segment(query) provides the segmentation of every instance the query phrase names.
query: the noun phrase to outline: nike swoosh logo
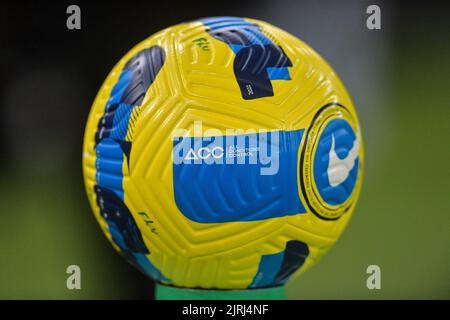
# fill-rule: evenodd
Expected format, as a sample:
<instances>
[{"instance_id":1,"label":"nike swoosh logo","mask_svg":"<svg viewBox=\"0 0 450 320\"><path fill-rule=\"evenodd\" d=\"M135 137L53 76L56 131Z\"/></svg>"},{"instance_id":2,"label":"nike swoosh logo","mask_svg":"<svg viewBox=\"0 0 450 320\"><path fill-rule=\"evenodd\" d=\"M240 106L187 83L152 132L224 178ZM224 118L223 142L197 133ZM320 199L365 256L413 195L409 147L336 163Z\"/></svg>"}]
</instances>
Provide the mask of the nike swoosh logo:
<instances>
[{"instance_id":1,"label":"nike swoosh logo","mask_svg":"<svg viewBox=\"0 0 450 320\"><path fill-rule=\"evenodd\" d=\"M359 154L360 140L360 136L359 132L358 132L352 148L344 159L340 159L337 154L335 150L335 139L332 133L332 143L331 148L329 152L329 161L327 171L329 182L332 187L336 187L345 181L348 177L355 164L357 158Z\"/></svg>"}]
</instances>

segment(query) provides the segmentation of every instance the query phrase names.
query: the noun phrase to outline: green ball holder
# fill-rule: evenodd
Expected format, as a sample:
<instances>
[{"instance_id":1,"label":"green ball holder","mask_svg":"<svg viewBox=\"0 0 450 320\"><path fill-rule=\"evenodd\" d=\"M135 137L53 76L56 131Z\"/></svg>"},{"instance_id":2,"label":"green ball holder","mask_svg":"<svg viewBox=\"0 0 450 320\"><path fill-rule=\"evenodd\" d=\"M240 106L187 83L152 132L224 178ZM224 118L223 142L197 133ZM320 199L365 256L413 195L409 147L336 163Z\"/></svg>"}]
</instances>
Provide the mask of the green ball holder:
<instances>
[{"instance_id":1,"label":"green ball holder","mask_svg":"<svg viewBox=\"0 0 450 320\"><path fill-rule=\"evenodd\" d=\"M284 286L269 288L258 289L226 290L215 290L197 289L183 288L158 284L156 284L155 295L156 300L286 300L286 292Z\"/></svg>"}]
</instances>

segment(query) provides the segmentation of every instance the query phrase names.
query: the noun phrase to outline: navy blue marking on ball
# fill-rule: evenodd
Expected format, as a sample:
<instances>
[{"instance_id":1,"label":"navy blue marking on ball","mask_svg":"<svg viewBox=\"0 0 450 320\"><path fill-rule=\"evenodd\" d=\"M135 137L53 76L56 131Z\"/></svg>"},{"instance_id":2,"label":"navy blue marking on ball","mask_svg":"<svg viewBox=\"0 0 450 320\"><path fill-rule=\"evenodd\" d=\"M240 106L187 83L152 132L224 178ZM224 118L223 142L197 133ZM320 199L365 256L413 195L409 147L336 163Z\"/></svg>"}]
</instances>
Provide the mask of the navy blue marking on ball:
<instances>
[{"instance_id":1,"label":"navy blue marking on ball","mask_svg":"<svg viewBox=\"0 0 450 320\"><path fill-rule=\"evenodd\" d=\"M106 221L113 237L113 241L124 251L149 254L149 251L145 245L140 231L128 208L115 192L107 188L96 185L95 190L97 197L97 203L100 209L102 216Z\"/></svg>"},{"instance_id":2,"label":"navy blue marking on ball","mask_svg":"<svg viewBox=\"0 0 450 320\"><path fill-rule=\"evenodd\" d=\"M129 165L132 142L126 140L129 124L133 110L141 105L147 92L165 62L165 52L160 46L153 46L137 52L125 65L117 82L113 87L103 115L99 121L95 137L96 165L96 184L94 188L100 213L105 220L114 242L120 249L121 253L134 265L155 279L163 281L170 281L150 261L145 255L151 253L146 246L141 233L124 201L123 178L123 165L125 158Z\"/></svg>"},{"instance_id":3,"label":"navy blue marking on ball","mask_svg":"<svg viewBox=\"0 0 450 320\"><path fill-rule=\"evenodd\" d=\"M216 17L199 20L208 28L207 32L212 36L221 41L227 43L236 56L233 65L234 73L240 88L243 99L255 99L274 95L273 88L271 80L291 80L288 69L292 63L282 48L274 43L263 33L258 25L244 20L243 18L229 17Z\"/></svg>"},{"instance_id":4,"label":"navy blue marking on ball","mask_svg":"<svg viewBox=\"0 0 450 320\"><path fill-rule=\"evenodd\" d=\"M285 284L289 277L301 267L304 263L309 254L309 249L306 243L300 241L292 240L287 242L281 267L275 278L274 285L281 285Z\"/></svg>"},{"instance_id":5,"label":"navy blue marking on ball","mask_svg":"<svg viewBox=\"0 0 450 320\"><path fill-rule=\"evenodd\" d=\"M125 66L124 69L132 73L132 78L122 94L119 102L136 106L141 105L147 91L156 78L165 61L165 54L164 49L159 46L153 46L149 48L141 51L130 59Z\"/></svg>"},{"instance_id":6,"label":"navy blue marking on ball","mask_svg":"<svg viewBox=\"0 0 450 320\"><path fill-rule=\"evenodd\" d=\"M302 267L306 259L309 255L309 249L306 243L296 240L292 240L287 242L284 250L277 253L264 255L262 256L256 273L252 282L249 286L249 288L259 288L279 286L284 285L292 274L294 273Z\"/></svg>"},{"instance_id":7,"label":"navy blue marking on ball","mask_svg":"<svg viewBox=\"0 0 450 320\"><path fill-rule=\"evenodd\" d=\"M280 46L268 45L260 46L256 45L256 46L245 47L238 52L235 58L233 68L241 90L244 99L253 99L270 96L274 96L273 88L270 80L275 80L269 76L268 69L274 70L271 74L279 76L287 71L276 71L277 68L292 66L292 64Z\"/></svg>"}]
</instances>

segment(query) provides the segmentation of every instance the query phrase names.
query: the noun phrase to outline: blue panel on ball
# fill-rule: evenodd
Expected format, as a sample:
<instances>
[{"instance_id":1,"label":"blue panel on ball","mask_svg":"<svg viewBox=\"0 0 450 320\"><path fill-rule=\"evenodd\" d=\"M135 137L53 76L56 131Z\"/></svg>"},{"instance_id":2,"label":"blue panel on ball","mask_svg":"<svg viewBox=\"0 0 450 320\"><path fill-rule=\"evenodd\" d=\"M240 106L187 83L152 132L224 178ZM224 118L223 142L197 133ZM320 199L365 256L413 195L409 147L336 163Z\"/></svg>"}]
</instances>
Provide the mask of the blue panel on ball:
<instances>
[{"instance_id":1,"label":"blue panel on ball","mask_svg":"<svg viewBox=\"0 0 450 320\"><path fill-rule=\"evenodd\" d=\"M277 274L278 270L280 270L283 262L284 255L284 251L281 252L262 256L258 268L258 270L252 282L249 286L249 288L259 288L272 286L275 281L275 278Z\"/></svg>"},{"instance_id":2,"label":"blue panel on ball","mask_svg":"<svg viewBox=\"0 0 450 320\"><path fill-rule=\"evenodd\" d=\"M213 223L237 221L253 221L298 214L307 212L299 196L297 181L298 158L298 150L304 130L295 131L276 131L265 133L254 133L250 134L207 137L182 137L174 139L173 160L173 180L175 201L180 211L191 220L202 223Z\"/></svg>"},{"instance_id":3,"label":"blue panel on ball","mask_svg":"<svg viewBox=\"0 0 450 320\"><path fill-rule=\"evenodd\" d=\"M128 69L124 69L120 75L118 81L114 86L111 92L109 100L108 99L107 110L111 105L120 104L123 93L125 90L129 85L131 80L132 80L133 74L132 72L127 70Z\"/></svg>"},{"instance_id":4,"label":"blue panel on ball","mask_svg":"<svg viewBox=\"0 0 450 320\"><path fill-rule=\"evenodd\" d=\"M294 273L302 267L306 259L309 255L309 249L306 243L296 240L291 240L286 243L285 250L274 254L262 255L259 265L257 273L256 273L252 282L249 286L249 288L258 288L278 286L284 285L292 274Z\"/></svg>"},{"instance_id":5,"label":"blue panel on ball","mask_svg":"<svg viewBox=\"0 0 450 320\"><path fill-rule=\"evenodd\" d=\"M110 132L110 137L113 139L123 141L126 137L128 129L128 125L132 111L134 107L133 105L123 104L119 104L114 114L112 128Z\"/></svg>"},{"instance_id":6,"label":"blue panel on ball","mask_svg":"<svg viewBox=\"0 0 450 320\"><path fill-rule=\"evenodd\" d=\"M353 192L357 179L359 164L359 158L355 151L359 151L359 146L356 135L349 123L343 119L332 119L326 126L319 139L314 160L314 179L318 190L324 201L331 205L338 205L346 201ZM333 172L330 169L330 154L334 152L338 158L334 160L336 169L349 172L347 177L338 184L334 185L331 184L329 174Z\"/></svg>"},{"instance_id":7,"label":"blue panel on ball","mask_svg":"<svg viewBox=\"0 0 450 320\"><path fill-rule=\"evenodd\" d=\"M125 65L117 82L112 89L103 115L99 121L95 136L96 166L96 184L94 188L97 202L101 215L106 222L114 242L120 249L123 255L144 272L156 279L163 281L170 280L160 273L146 256L150 252L145 243L141 233L130 211L124 201L123 178L123 165L125 160L129 161L130 154L133 142L126 140L130 120L133 109L140 106L147 92L163 65L165 57L164 50L157 45L137 52Z\"/></svg>"},{"instance_id":8,"label":"blue panel on ball","mask_svg":"<svg viewBox=\"0 0 450 320\"><path fill-rule=\"evenodd\" d=\"M268 75L269 79L274 80L291 80L288 69L285 67L276 68L268 67L267 70Z\"/></svg>"}]
</instances>

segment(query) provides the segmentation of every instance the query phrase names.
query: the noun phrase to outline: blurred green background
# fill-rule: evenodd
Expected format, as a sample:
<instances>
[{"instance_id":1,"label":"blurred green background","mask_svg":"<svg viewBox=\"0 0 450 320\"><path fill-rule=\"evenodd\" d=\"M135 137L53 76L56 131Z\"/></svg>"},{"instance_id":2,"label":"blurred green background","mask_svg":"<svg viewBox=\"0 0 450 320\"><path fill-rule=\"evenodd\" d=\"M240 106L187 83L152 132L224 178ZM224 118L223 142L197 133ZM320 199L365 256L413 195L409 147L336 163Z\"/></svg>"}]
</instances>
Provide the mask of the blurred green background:
<instances>
[{"instance_id":1,"label":"blurred green background","mask_svg":"<svg viewBox=\"0 0 450 320\"><path fill-rule=\"evenodd\" d=\"M1 41L5 46L1 53L2 69L0 140L2 147L0 181L0 298L5 299L125 299L153 297L153 284L116 254L99 229L85 198L81 172L81 148L84 125L92 100L111 67L131 46L157 30L178 22L204 16L223 15L251 16L276 24L306 41L330 62L345 83L359 111L366 151L365 179L357 209L346 231L333 249L315 266L287 286L289 299L450 299L450 182L450 153L449 142L450 98L448 91L450 70L447 5L438 2L431 7L419 2L407 4L376 2L382 8L382 30L367 30L365 8L372 3L363 1L335 4L331 2L289 2L249 1L233 7L210 3L176 3L180 10L171 10L173 4L161 4L156 8L147 2L102 5L82 2L83 26L81 31L71 32L65 29L65 4L8 3L1 13ZM72 264L80 265L82 273L82 290L68 290L66 268ZM373 263L381 268L381 290L368 290L366 268ZM98 43L99 37L106 37L106 44Z\"/></svg>"}]
</instances>

